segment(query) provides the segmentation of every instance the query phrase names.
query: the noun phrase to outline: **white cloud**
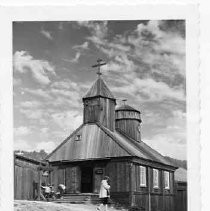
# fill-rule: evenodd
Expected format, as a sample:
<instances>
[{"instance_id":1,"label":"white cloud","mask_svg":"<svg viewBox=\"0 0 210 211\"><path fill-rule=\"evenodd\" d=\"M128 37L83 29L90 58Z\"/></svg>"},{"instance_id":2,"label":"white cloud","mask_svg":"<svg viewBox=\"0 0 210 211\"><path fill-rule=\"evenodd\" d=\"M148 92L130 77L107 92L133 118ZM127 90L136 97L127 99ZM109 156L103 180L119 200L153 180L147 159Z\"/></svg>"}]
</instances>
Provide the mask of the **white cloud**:
<instances>
[{"instance_id":1,"label":"white cloud","mask_svg":"<svg viewBox=\"0 0 210 211\"><path fill-rule=\"evenodd\" d=\"M41 119L45 116L43 115L46 114L43 110L39 109L34 110L32 109L20 109L20 112L26 116L27 118L32 119L40 120Z\"/></svg>"},{"instance_id":2,"label":"white cloud","mask_svg":"<svg viewBox=\"0 0 210 211\"><path fill-rule=\"evenodd\" d=\"M89 44L90 43L86 41L85 43L84 41L84 43L80 45L76 45L71 48L74 49L77 51L74 58L70 59L62 59L62 60L73 63L78 63L79 60L83 52L88 49Z\"/></svg>"},{"instance_id":3,"label":"white cloud","mask_svg":"<svg viewBox=\"0 0 210 211\"><path fill-rule=\"evenodd\" d=\"M14 143L14 150L28 151L32 151L34 149L32 145L28 143L28 141L21 139L16 139Z\"/></svg>"},{"instance_id":4,"label":"white cloud","mask_svg":"<svg viewBox=\"0 0 210 211\"><path fill-rule=\"evenodd\" d=\"M46 100L53 100L51 94L50 96L49 91L41 89L32 89L27 88L23 89L24 91L25 92L33 95L34 96L39 97Z\"/></svg>"},{"instance_id":5,"label":"white cloud","mask_svg":"<svg viewBox=\"0 0 210 211\"><path fill-rule=\"evenodd\" d=\"M77 111L68 111L66 112L60 112L52 114L52 118L57 125L61 128L65 129L72 132L74 130L81 124L82 124L82 114Z\"/></svg>"},{"instance_id":6,"label":"white cloud","mask_svg":"<svg viewBox=\"0 0 210 211\"><path fill-rule=\"evenodd\" d=\"M81 55L81 54L82 53L78 52L76 53L74 58L69 60L70 62L74 63L78 63L79 59Z\"/></svg>"},{"instance_id":7,"label":"white cloud","mask_svg":"<svg viewBox=\"0 0 210 211\"><path fill-rule=\"evenodd\" d=\"M31 129L25 126L21 126L17 128L14 128L14 134L16 137L19 136L25 136L31 133Z\"/></svg>"},{"instance_id":8,"label":"white cloud","mask_svg":"<svg viewBox=\"0 0 210 211\"><path fill-rule=\"evenodd\" d=\"M40 32L43 36L50 40L53 40L52 34L48 31L43 29L43 27Z\"/></svg>"},{"instance_id":9,"label":"white cloud","mask_svg":"<svg viewBox=\"0 0 210 211\"><path fill-rule=\"evenodd\" d=\"M80 88L80 86L76 83L72 81L69 79L63 79L65 80L53 82L51 85L52 88L62 89L66 89L73 90L71 89L75 90L79 90Z\"/></svg>"},{"instance_id":10,"label":"white cloud","mask_svg":"<svg viewBox=\"0 0 210 211\"><path fill-rule=\"evenodd\" d=\"M104 75L109 75L113 83L119 84L122 78L127 79L127 84L124 80L120 87L116 86L114 91L125 93L134 91L134 95L139 92L139 99L146 100L159 101L168 98L178 100L185 101L185 88L182 80L181 82L175 81L178 74L180 79L185 77L185 39L178 33L173 33L161 30L160 26L163 22L153 20L138 25L135 30L119 36L116 36L110 40L107 39L108 32L107 23L105 22L81 22L79 24L90 29L91 36L87 36L87 40L91 41L97 48L113 60L106 65L101 69L110 71L104 71ZM99 28L103 32L103 36L98 32ZM141 95L146 97L144 99Z\"/></svg>"},{"instance_id":11,"label":"white cloud","mask_svg":"<svg viewBox=\"0 0 210 211\"><path fill-rule=\"evenodd\" d=\"M16 51L14 55L14 71L20 73L24 73L31 72L33 77L35 81L41 84L45 85L50 83L50 79L49 76L54 75L55 75L55 71L53 66L47 61L43 60L37 60L32 57L28 52L24 51Z\"/></svg>"},{"instance_id":12,"label":"white cloud","mask_svg":"<svg viewBox=\"0 0 210 211\"><path fill-rule=\"evenodd\" d=\"M77 22L79 26L81 26L89 28L93 36L93 37L98 38L104 38L107 34L108 29L107 26L107 21L100 22L99 24L99 22L87 21L80 21L78 22ZM90 39L92 38L91 36Z\"/></svg>"},{"instance_id":13,"label":"white cloud","mask_svg":"<svg viewBox=\"0 0 210 211\"><path fill-rule=\"evenodd\" d=\"M76 45L72 47L73 49L82 50L87 50L89 45L89 42L85 41L84 43L80 45Z\"/></svg>"},{"instance_id":14,"label":"white cloud","mask_svg":"<svg viewBox=\"0 0 210 211\"><path fill-rule=\"evenodd\" d=\"M33 109L38 108L42 105L41 102L33 100L31 101L25 101L20 103L20 106L27 109Z\"/></svg>"},{"instance_id":15,"label":"white cloud","mask_svg":"<svg viewBox=\"0 0 210 211\"><path fill-rule=\"evenodd\" d=\"M49 128L45 127L43 128L41 128L41 132L44 134L47 134L49 132Z\"/></svg>"},{"instance_id":16,"label":"white cloud","mask_svg":"<svg viewBox=\"0 0 210 211\"><path fill-rule=\"evenodd\" d=\"M163 155L184 160L186 160L186 146L181 139L177 139L177 137L173 137L173 135L168 135L163 134L155 136L153 138L149 140L148 139L142 140L154 149L161 153Z\"/></svg>"},{"instance_id":17,"label":"white cloud","mask_svg":"<svg viewBox=\"0 0 210 211\"><path fill-rule=\"evenodd\" d=\"M150 78L146 79L142 79L138 78L132 79L132 75L128 75L131 76L131 80L128 80L127 85L123 84L123 86L112 87L112 90L118 92L129 94L135 97L139 98L140 103L141 102L148 101L158 102L156 101L161 101L168 98L177 100L181 101L185 101L185 97L184 92L182 89L176 89L170 88L167 84L162 82L158 82Z\"/></svg>"}]
</instances>

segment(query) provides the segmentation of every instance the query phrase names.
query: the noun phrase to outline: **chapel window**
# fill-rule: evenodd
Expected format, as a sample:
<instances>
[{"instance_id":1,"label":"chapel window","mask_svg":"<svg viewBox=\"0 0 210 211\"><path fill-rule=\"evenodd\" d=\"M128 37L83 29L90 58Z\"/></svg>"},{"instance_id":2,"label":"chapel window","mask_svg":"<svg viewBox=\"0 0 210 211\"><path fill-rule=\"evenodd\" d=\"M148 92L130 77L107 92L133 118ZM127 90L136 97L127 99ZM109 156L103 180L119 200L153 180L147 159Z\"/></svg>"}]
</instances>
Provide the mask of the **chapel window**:
<instances>
[{"instance_id":1,"label":"chapel window","mask_svg":"<svg viewBox=\"0 0 210 211\"><path fill-rule=\"evenodd\" d=\"M164 185L165 189L170 189L170 175L168 171L164 171Z\"/></svg>"},{"instance_id":2,"label":"chapel window","mask_svg":"<svg viewBox=\"0 0 210 211\"><path fill-rule=\"evenodd\" d=\"M146 182L146 167L144 166L140 166L140 186L142 187L146 187L147 183Z\"/></svg>"},{"instance_id":3,"label":"chapel window","mask_svg":"<svg viewBox=\"0 0 210 211\"><path fill-rule=\"evenodd\" d=\"M159 188L159 170L157 169L153 169L153 188Z\"/></svg>"},{"instance_id":4,"label":"chapel window","mask_svg":"<svg viewBox=\"0 0 210 211\"><path fill-rule=\"evenodd\" d=\"M77 141L81 141L82 136L79 134L76 135L74 140Z\"/></svg>"}]
</instances>

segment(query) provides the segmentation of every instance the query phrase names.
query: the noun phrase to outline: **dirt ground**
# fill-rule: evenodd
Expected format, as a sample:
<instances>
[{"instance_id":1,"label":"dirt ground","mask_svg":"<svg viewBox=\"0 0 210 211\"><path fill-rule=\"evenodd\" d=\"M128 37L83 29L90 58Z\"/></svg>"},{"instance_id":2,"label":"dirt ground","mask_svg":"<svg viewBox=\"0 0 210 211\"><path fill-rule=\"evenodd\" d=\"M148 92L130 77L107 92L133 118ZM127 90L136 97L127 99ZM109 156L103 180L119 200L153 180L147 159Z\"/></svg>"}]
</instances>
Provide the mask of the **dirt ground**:
<instances>
[{"instance_id":1,"label":"dirt ground","mask_svg":"<svg viewBox=\"0 0 210 211\"><path fill-rule=\"evenodd\" d=\"M61 204L50 202L35 201L19 200L15 200L14 203L14 211L95 211L97 206L96 205L88 204ZM118 210L124 211L128 211L124 209L114 209L113 207L109 207L108 210L109 211L120 211ZM103 211L103 209L101 210Z\"/></svg>"}]
</instances>

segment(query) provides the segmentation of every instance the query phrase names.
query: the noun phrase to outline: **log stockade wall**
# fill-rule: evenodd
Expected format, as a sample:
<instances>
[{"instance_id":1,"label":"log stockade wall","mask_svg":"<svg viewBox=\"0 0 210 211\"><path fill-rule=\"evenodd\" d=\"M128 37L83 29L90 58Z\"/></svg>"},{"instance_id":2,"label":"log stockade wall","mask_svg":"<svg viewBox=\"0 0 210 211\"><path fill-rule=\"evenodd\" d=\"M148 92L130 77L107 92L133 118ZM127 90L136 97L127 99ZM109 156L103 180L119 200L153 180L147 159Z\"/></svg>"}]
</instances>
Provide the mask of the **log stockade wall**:
<instances>
[{"instance_id":1,"label":"log stockade wall","mask_svg":"<svg viewBox=\"0 0 210 211\"><path fill-rule=\"evenodd\" d=\"M14 155L14 199L23 199L30 200L35 199L38 193L39 171L38 170L39 165L42 164L41 162L31 159L18 155Z\"/></svg>"}]
</instances>

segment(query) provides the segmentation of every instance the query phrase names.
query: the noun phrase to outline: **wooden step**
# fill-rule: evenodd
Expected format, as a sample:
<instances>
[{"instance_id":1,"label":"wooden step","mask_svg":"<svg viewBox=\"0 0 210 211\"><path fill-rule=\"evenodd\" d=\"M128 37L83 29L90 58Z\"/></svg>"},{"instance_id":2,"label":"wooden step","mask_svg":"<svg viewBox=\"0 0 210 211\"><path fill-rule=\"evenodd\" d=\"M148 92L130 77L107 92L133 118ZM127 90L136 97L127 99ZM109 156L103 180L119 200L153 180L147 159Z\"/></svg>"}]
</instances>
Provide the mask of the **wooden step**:
<instances>
[{"instance_id":1,"label":"wooden step","mask_svg":"<svg viewBox=\"0 0 210 211\"><path fill-rule=\"evenodd\" d=\"M57 199L53 202L62 203L89 203L96 204L100 202L98 195L98 194L89 193L85 194L87 193L83 193L79 194L64 194L62 199Z\"/></svg>"}]
</instances>

